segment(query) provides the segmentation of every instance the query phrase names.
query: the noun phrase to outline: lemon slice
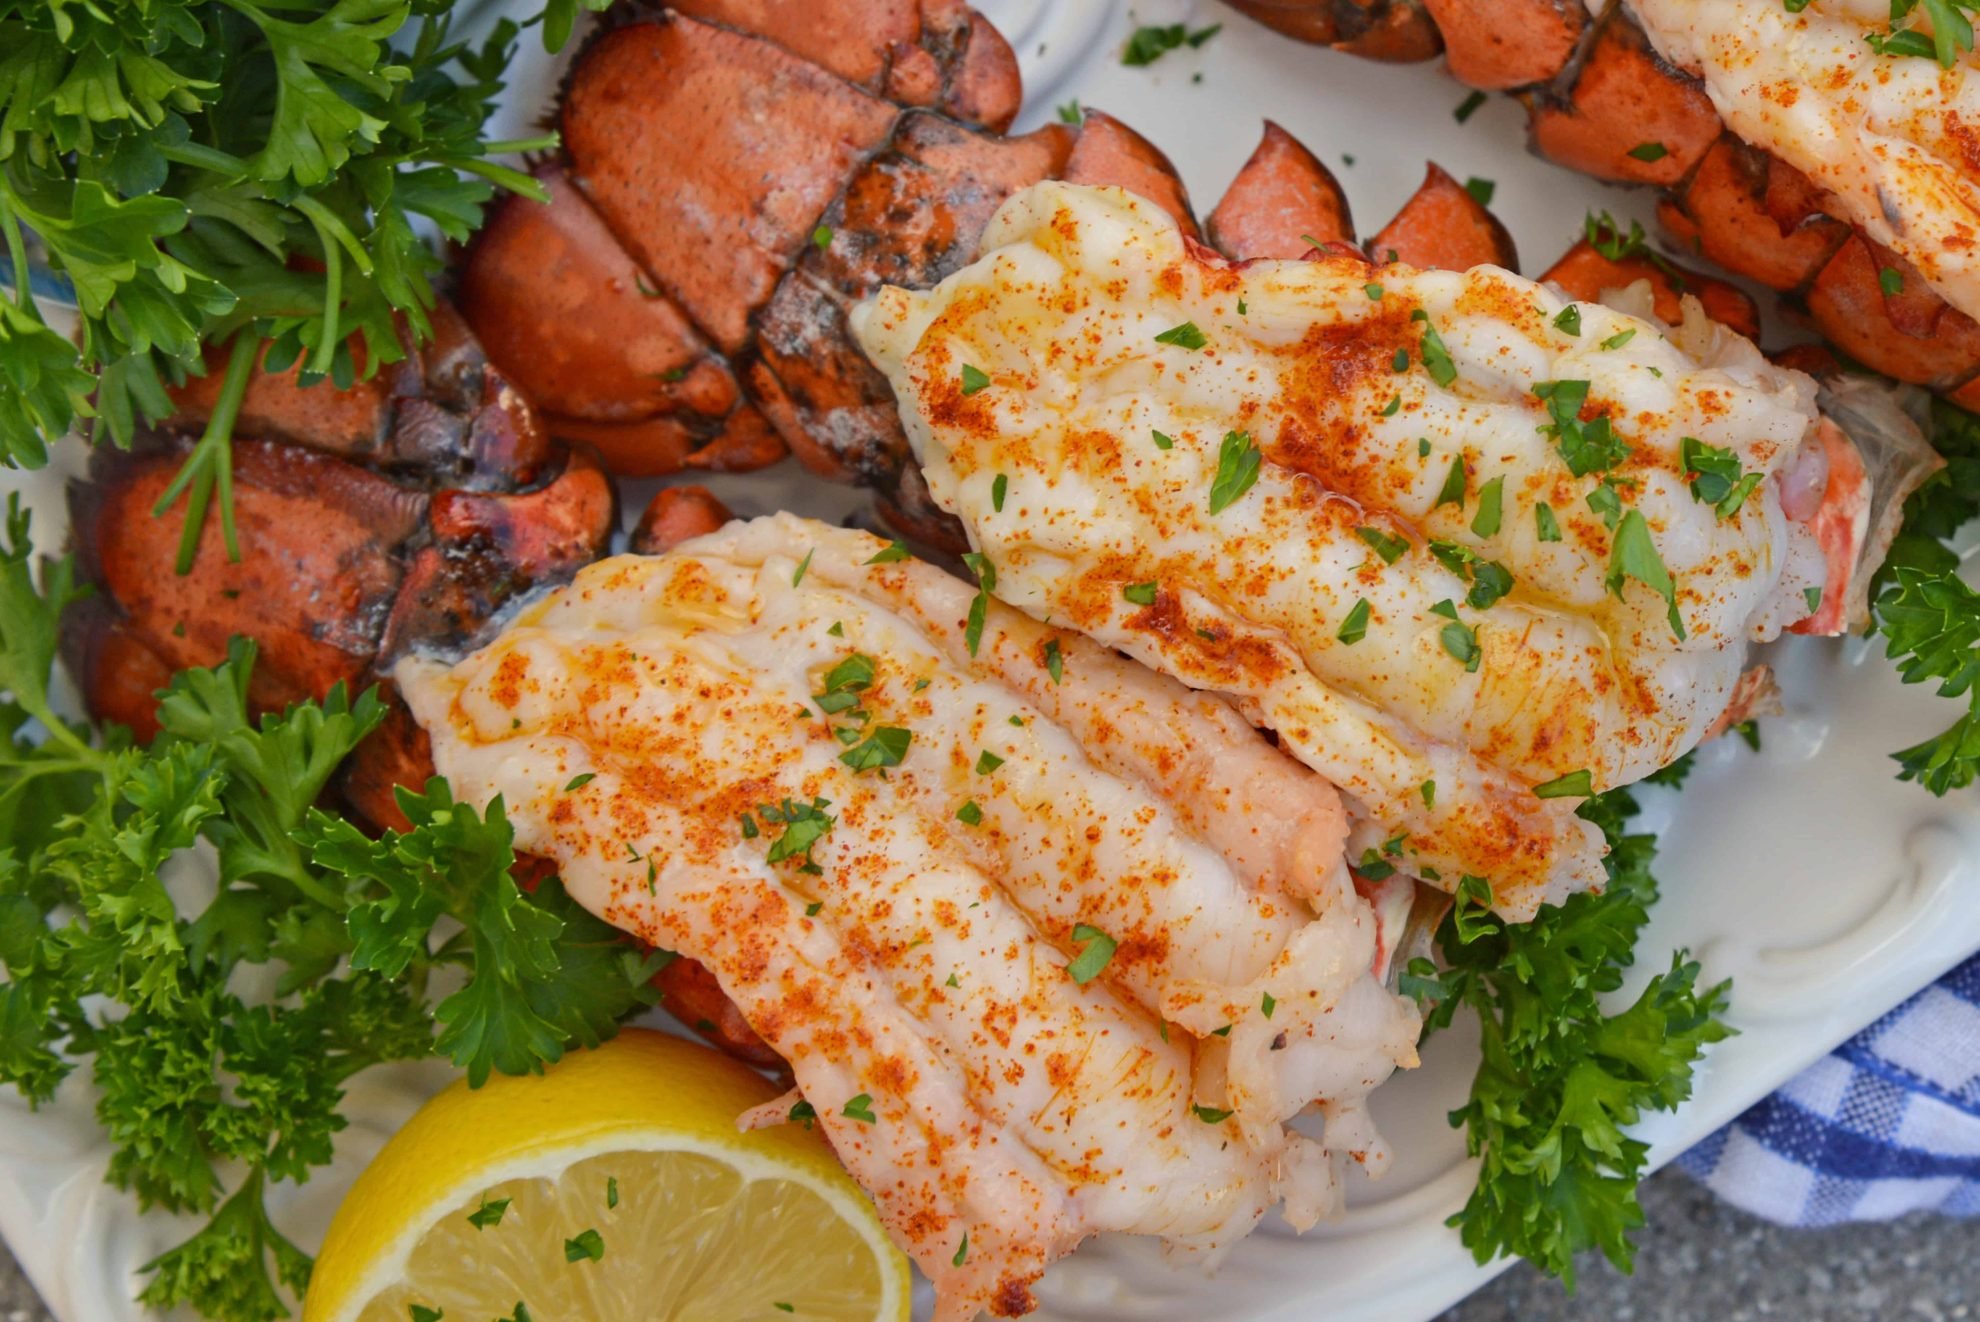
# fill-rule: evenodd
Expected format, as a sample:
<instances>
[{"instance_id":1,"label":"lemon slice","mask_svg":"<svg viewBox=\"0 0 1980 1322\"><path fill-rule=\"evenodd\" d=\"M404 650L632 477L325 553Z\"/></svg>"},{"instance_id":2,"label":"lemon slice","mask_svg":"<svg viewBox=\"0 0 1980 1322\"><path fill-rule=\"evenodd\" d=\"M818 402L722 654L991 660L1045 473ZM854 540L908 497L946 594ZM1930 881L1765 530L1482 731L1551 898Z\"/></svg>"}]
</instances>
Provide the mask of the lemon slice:
<instances>
[{"instance_id":1,"label":"lemon slice","mask_svg":"<svg viewBox=\"0 0 1980 1322\"><path fill-rule=\"evenodd\" d=\"M774 1085L724 1055L663 1034L630 1029L599 1049L571 1054L540 1077L495 1078L476 1091L459 1081L429 1101L386 1145L351 1189L329 1229L305 1303L304 1322L782 1322L794 1318L846 1322L902 1322L910 1315L907 1261L886 1239L872 1207L819 1137L793 1125L739 1134L736 1115L777 1095Z\"/></svg>"}]
</instances>

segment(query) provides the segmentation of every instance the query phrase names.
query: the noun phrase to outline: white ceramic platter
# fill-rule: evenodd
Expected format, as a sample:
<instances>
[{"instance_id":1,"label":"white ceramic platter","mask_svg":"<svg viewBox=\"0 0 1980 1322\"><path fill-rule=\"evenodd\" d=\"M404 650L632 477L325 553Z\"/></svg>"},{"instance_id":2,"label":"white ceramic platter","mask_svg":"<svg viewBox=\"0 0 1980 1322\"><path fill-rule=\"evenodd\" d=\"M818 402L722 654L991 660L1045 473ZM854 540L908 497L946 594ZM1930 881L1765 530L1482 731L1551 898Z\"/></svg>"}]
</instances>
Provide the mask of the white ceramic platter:
<instances>
[{"instance_id":1,"label":"white ceramic platter","mask_svg":"<svg viewBox=\"0 0 1980 1322\"><path fill-rule=\"evenodd\" d=\"M1687 1107L1644 1126L1660 1163L1708 1133L1980 945L1980 790L1939 801L1894 778L1887 752L1926 736L1950 718L1949 703L1899 685L1888 663L1864 642L1795 641L1775 649L1789 713L1766 723L1762 753L1725 739L1705 749L1686 793L1648 792L1647 826L1664 829L1663 901L1642 943L1637 985L1683 945L1703 958L1706 978L1734 977L1737 1037L1714 1050ZM1534 270L1543 269L1573 239L1590 208L1650 221L1648 195L1606 188L1528 156L1518 107L1497 98L1461 126L1451 114L1464 94L1433 65L1393 69L1285 41L1208 2L1092 0L978 0L1018 49L1029 91L1021 129L1043 122L1071 98L1117 113L1164 147L1206 211L1256 143L1261 118L1275 119L1337 168L1365 232L1376 230L1419 183L1426 160L1497 182L1495 205ZM1442 1222L1465 1201L1474 1173L1444 1115L1464 1098L1476 1047L1457 1030L1432 1042L1421 1069L1386 1086L1375 1107L1399 1159L1384 1182L1355 1189L1347 1217L1299 1239L1271 1224L1237 1248L1213 1279L1166 1266L1150 1241L1097 1241L1051 1271L1040 1289L1046 1319L1289 1321L1323 1314L1335 1322L1406 1322L1429 1317L1488 1279ZM149 1216L100 1181L107 1160L84 1081L75 1081L40 1114L0 1096L0 1229L62 1322L135 1322L138 1266L191 1228ZM364 1074L352 1086L336 1164L300 1190L278 1189L276 1217L297 1242L313 1248L350 1177L447 1071L434 1064ZM837 519L860 502L788 468L715 484L745 514L782 506ZM1134 22L1225 23L1216 39L1141 70L1121 67L1118 53ZM528 47L516 68L499 135L525 131L546 106L557 70ZM49 546L61 536L59 473L4 477L27 492Z\"/></svg>"}]
</instances>

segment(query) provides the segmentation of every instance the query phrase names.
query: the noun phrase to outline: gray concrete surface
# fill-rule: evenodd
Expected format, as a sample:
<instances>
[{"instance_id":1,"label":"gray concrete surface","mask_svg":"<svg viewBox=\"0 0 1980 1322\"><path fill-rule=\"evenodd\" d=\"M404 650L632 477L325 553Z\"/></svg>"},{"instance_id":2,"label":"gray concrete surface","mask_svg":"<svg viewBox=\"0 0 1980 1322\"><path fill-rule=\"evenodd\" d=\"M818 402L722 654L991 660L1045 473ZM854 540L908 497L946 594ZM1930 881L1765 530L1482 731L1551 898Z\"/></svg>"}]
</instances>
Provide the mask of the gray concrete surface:
<instances>
[{"instance_id":1,"label":"gray concrete surface","mask_svg":"<svg viewBox=\"0 0 1980 1322\"><path fill-rule=\"evenodd\" d=\"M1886 1225L1842 1227L1823 1231L1786 1231L1726 1208L1679 1174L1668 1172L1650 1180L1643 1194L1649 1225L1641 1236L1636 1274L1626 1278L1603 1263L1586 1269L1575 1297L1528 1268L1516 1268L1444 1316L1439 1322L1754 1322L1765 1317L1804 1322L1950 1322L1980 1318L1980 1223L1920 1217ZM52 1322L10 1256L0 1257L0 1322Z\"/></svg>"}]
</instances>

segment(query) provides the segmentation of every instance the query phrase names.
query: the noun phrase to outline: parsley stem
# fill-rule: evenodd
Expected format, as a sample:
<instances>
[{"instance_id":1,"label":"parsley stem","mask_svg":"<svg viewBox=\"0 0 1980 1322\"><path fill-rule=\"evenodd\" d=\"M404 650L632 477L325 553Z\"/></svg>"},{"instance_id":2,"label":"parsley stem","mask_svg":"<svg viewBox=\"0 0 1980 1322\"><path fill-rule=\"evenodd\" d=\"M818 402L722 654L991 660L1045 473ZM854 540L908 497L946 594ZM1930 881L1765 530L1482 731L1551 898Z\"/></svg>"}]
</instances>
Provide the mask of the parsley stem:
<instances>
[{"instance_id":1,"label":"parsley stem","mask_svg":"<svg viewBox=\"0 0 1980 1322\"><path fill-rule=\"evenodd\" d=\"M24 237L10 201L11 191L4 179L0 177L0 240L5 242L12 260L16 305L39 321L39 313L34 309Z\"/></svg>"},{"instance_id":2,"label":"parsley stem","mask_svg":"<svg viewBox=\"0 0 1980 1322\"><path fill-rule=\"evenodd\" d=\"M154 518L164 515L184 492L187 497L187 510L174 571L181 576L189 572L195 559L209 499L218 488L224 542L229 560L241 560L234 515L231 441L234 428L262 341L250 328L244 328L235 335L223 383L208 423L193 451L152 510Z\"/></svg>"}]
</instances>

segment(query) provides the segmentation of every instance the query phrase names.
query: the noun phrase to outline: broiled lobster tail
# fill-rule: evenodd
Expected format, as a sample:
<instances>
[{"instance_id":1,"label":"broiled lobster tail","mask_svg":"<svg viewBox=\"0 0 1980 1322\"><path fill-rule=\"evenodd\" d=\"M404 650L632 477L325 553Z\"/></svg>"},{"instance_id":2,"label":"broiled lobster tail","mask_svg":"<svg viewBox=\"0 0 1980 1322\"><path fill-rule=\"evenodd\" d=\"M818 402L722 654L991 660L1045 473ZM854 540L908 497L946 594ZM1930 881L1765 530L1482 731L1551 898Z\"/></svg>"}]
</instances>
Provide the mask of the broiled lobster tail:
<instances>
[{"instance_id":1,"label":"broiled lobster tail","mask_svg":"<svg viewBox=\"0 0 1980 1322\"><path fill-rule=\"evenodd\" d=\"M93 715L127 726L143 740L156 733L155 693L180 669L218 664L234 635L250 637L260 646L249 698L262 711L324 696L335 684L361 690L410 647L462 647L517 595L564 579L603 552L616 522L615 493L595 459L549 443L530 405L484 357L463 324L444 305L436 311L437 340L350 390L297 386L293 372L255 374L232 444L233 506L244 554L237 562L226 555L217 519L208 519L188 573L171 572L186 513L183 504L152 512L192 447L185 430L202 420L211 402L199 384L182 393L173 427L145 434L130 451L96 450L87 478L70 487L71 531L82 577L96 590L64 615L63 655ZM396 823L393 784L421 784L431 768L411 721L394 719L363 745L346 771L346 795L373 822Z\"/></svg>"},{"instance_id":2,"label":"broiled lobster tail","mask_svg":"<svg viewBox=\"0 0 1980 1322\"><path fill-rule=\"evenodd\" d=\"M1929 387L1968 407L1980 407L1980 324L1942 297L1908 260L1850 222L1849 208L1789 163L1744 140L1724 123L1700 77L1663 59L1628 4L1589 5L1583 0L1417 0L1386 5L1358 0L1229 0L1233 7L1291 36L1374 58L1394 58L1370 49L1346 16L1384 11L1390 24L1433 30L1410 43L1412 58L1430 58L1441 47L1453 77L1476 88L1511 92L1528 108L1533 149L1551 159L1600 178L1662 187L1659 217L1670 235L1694 252L1785 295L1825 337L1852 358L1890 376ZM1285 20L1295 12L1321 16L1304 25ZM1781 93L1783 107L1793 105L1791 88Z\"/></svg>"},{"instance_id":3,"label":"broiled lobster tail","mask_svg":"<svg viewBox=\"0 0 1980 1322\"><path fill-rule=\"evenodd\" d=\"M1342 190L1313 155L1274 125L1201 231L1181 181L1165 156L1126 124L1098 111L1015 138L1002 135L1020 100L1016 63L988 23L960 4L703 0L663 13L622 5L574 63L559 107L566 155L539 168L552 202L505 201L468 251L457 296L492 357L541 403L553 433L597 444L611 469L630 474L757 467L788 450L817 475L874 488L892 526L933 545L961 547L960 530L929 501L905 444L892 392L847 333L846 310L887 284L926 288L971 260L983 227L1005 198L1042 179L1120 186L1154 201L1229 258L1298 257L1318 241L1353 242L1354 231ZM1434 167L1422 191L1370 244L1375 254L1423 265L1513 264L1512 244L1488 211ZM1406 7L1354 5L1353 33L1374 34Z\"/></svg>"}]
</instances>

